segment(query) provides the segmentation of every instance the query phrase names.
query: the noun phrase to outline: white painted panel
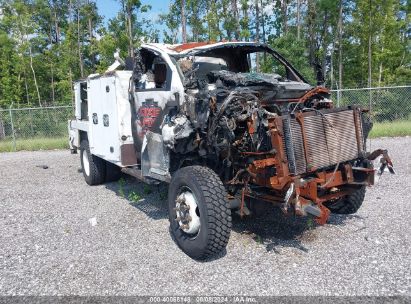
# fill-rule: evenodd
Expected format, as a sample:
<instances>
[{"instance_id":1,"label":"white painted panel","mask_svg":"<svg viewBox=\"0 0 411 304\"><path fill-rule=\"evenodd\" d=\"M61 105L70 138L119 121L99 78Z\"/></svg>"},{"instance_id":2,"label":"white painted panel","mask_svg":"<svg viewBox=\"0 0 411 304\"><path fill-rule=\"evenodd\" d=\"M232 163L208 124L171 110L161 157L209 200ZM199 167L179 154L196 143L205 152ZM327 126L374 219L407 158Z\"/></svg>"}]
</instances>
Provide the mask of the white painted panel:
<instances>
[{"instance_id":1,"label":"white painted panel","mask_svg":"<svg viewBox=\"0 0 411 304\"><path fill-rule=\"evenodd\" d=\"M133 144L133 141L131 125L131 112L129 100L129 92L128 94L130 79L133 73L130 71L116 71L116 87L117 105L119 136L119 140L121 144ZM125 140L120 139L125 135Z\"/></svg>"},{"instance_id":2,"label":"white painted panel","mask_svg":"<svg viewBox=\"0 0 411 304\"><path fill-rule=\"evenodd\" d=\"M74 84L74 88L75 106L75 115L76 119L81 119L81 100L80 87L80 83L78 82Z\"/></svg>"},{"instance_id":3,"label":"white painted panel","mask_svg":"<svg viewBox=\"0 0 411 304\"><path fill-rule=\"evenodd\" d=\"M118 129L117 106L115 80L115 76L110 76L91 79L89 79L88 96L89 102L89 113L90 131L89 138L91 153L109 161L116 162L120 160L119 140L118 136L119 132ZM108 115L109 125L104 127L104 115ZM107 87L109 88L107 93Z\"/></svg>"}]
</instances>

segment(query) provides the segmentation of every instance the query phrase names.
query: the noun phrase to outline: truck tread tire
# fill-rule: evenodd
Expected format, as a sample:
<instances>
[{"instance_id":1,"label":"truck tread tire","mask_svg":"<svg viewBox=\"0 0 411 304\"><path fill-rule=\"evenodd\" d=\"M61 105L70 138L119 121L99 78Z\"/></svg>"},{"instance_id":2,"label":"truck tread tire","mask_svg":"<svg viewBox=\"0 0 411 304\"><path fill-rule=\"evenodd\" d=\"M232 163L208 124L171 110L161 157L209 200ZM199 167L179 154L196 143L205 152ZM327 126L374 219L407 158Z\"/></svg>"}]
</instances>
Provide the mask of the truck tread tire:
<instances>
[{"instance_id":1,"label":"truck tread tire","mask_svg":"<svg viewBox=\"0 0 411 304\"><path fill-rule=\"evenodd\" d=\"M91 154L90 151L89 144L87 140L82 140L80 146L80 156L83 175L87 184L92 185L96 185L104 183L105 179L105 173L106 166L104 160L96 156ZM83 157L84 153L87 153L86 156L88 160L89 167L88 174L84 164Z\"/></svg>"},{"instance_id":2,"label":"truck tread tire","mask_svg":"<svg viewBox=\"0 0 411 304\"><path fill-rule=\"evenodd\" d=\"M226 191L220 179L216 173L207 167L197 166L189 166L178 170L174 175L169 186L168 199L169 211L170 231L179 247L189 256L198 260L203 260L214 256L224 250L229 240L231 229L231 212ZM176 218L176 199L184 188L189 188L194 196L195 196L200 216L200 228L197 234L193 237L183 232Z\"/></svg>"},{"instance_id":3,"label":"truck tread tire","mask_svg":"<svg viewBox=\"0 0 411 304\"><path fill-rule=\"evenodd\" d=\"M339 214L352 214L356 213L361 206L364 200L366 191L366 186L360 186L362 187L356 190L352 193L334 202L330 202L325 204L325 205L332 213Z\"/></svg>"},{"instance_id":4,"label":"truck tread tire","mask_svg":"<svg viewBox=\"0 0 411 304\"><path fill-rule=\"evenodd\" d=\"M106 173L105 178L105 182L113 182L118 181L121 177L121 168L118 166L110 162L106 161L105 162L105 167L106 165L105 171Z\"/></svg>"}]
</instances>

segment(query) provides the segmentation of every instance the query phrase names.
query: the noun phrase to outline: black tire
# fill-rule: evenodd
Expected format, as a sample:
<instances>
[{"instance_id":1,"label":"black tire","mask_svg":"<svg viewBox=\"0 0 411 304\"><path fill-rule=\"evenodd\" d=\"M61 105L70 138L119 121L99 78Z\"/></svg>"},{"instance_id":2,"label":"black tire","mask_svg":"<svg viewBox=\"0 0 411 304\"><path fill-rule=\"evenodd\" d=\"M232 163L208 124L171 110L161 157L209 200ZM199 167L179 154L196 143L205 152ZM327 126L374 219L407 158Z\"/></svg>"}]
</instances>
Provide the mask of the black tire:
<instances>
[{"instance_id":1,"label":"black tire","mask_svg":"<svg viewBox=\"0 0 411 304\"><path fill-rule=\"evenodd\" d=\"M104 160L96 156L91 154L90 151L89 144L87 140L82 140L80 146L80 156L83 175L87 184L92 185L96 185L104 183L105 177L106 171L105 173L106 166ZM83 159L83 155L86 153L85 157L88 158L89 170L86 169Z\"/></svg>"},{"instance_id":2,"label":"black tire","mask_svg":"<svg viewBox=\"0 0 411 304\"><path fill-rule=\"evenodd\" d=\"M114 164L107 161L105 161L105 167L106 165L105 171L106 173L105 178L105 182L113 182L118 181L121 177L121 168L118 166Z\"/></svg>"},{"instance_id":3,"label":"black tire","mask_svg":"<svg viewBox=\"0 0 411 304\"><path fill-rule=\"evenodd\" d=\"M360 188L356 190L352 193L334 202L329 202L324 204L332 213L339 214L352 214L356 213L361 206L364 200L366 191L366 186L361 186Z\"/></svg>"},{"instance_id":4,"label":"black tire","mask_svg":"<svg viewBox=\"0 0 411 304\"><path fill-rule=\"evenodd\" d=\"M210 169L202 166L189 166L178 170L174 175L169 186L168 198L170 229L171 233L179 247L189 256L198 260L203 260L211 257L221 252L226 246L230 237L231 227L231 212L226 191L218 175ZM195 198L198 208L200 220L200 227L198 233L194 235L189 235L182 230L179 223L176 219L177 213L175 209L177 197L188 188Z\"/></svg>"}]
</instances>

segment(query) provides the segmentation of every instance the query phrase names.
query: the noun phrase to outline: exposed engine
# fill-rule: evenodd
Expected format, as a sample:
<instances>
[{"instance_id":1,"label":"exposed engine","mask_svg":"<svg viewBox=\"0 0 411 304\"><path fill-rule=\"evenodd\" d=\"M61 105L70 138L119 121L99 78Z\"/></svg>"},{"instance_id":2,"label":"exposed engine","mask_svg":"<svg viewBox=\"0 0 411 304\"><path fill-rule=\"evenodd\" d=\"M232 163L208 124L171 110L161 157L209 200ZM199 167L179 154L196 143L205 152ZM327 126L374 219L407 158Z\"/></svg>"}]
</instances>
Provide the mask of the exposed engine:
<instances>
[{"instance_id":1,"label":"exposed engine","mask_svg":"<svg viewBox=\"0 0 411 304\"><path fill-rule=\"evenodd\" d=\"M224 70L208 72L206 79L199 79L191 69L185 73L186 79L186 90L185 101L180 112L169 115L165 117L162 129L164 143L175 152L181 154L186 154L190 153L201 158L218 171L223 180L228 181L254 160L276 152L272 144L269 129L269 120L282 116L303 111L326 109L331 108L332 104L328 98L329 94L325 89L315 90L305 84L298 84L290 82L281 82L281 77L274 75L259 73L236 73ZM277 101L276 95L289 99L299 98L299 102L283 103ZM291 90L286 86L294 86ZM308 91L310 96L304 97Z\"/></svg>"}]
</instances>

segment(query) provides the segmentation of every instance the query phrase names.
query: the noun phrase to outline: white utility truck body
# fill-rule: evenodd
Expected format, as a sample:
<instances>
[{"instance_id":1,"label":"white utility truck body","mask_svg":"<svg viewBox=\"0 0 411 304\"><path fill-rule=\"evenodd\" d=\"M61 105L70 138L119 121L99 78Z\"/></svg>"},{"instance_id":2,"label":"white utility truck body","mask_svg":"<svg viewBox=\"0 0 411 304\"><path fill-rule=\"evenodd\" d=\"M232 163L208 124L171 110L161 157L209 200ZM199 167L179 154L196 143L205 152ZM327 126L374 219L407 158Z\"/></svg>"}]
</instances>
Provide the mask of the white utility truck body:
<instances>
[{"instance_id":1,"label":"white utility truck body","mask_svg":"<svg viewBox=\"0 0 411 304\"><path fill-rule=\"evenodd\" d=\"M135 124L138 134L142 134L141 143L141 152L136 152L132 132L132 118L129 94L129 90L132 74L132 70L116 70L100 74L93 74L74 83L75 101L75 119L69 121L68 125L69 131L69 143L71 152L75 154L80 147L82 139L87 139L91 154L117 166L127 173L151 183L157 180L170 181L168 170L167 158L161 157L160 164L155 160L150 160L149 154L153 155L160 153L163 157L161 130L157 134L151 133L154 137L153 143L158 143L147 147L143 119L152 119L143 115L147 113L150 117L150 108L146 109L146 113L139 112L140 116ZM184 90L182 80L168 53L172 50L157 44L146 44L141 48L156 55L161 63L167 67L165 83L164 88L156 88L155 83L147 85L144 89L134 92L134 97L137 103L141 105L154 98L156 106L162 114L170 101L174 104L179 101L177 96L183 96ZM153 179L144 179L149 176ZM141 164L138 159L142 159Z\"/></svg>"},{"instance_id":2,"label":"white utility truck body","mask_svg":"<svg viewBox=\"0 0 411 304\"><path fill-rule=\"evenodd\" d=\"M128 99L128 88L131 71L115 71L104 75L92 75L86 79L79 81L74 84L75 98L75 120L69 121L70 146L71 151L76 151L80 146L82 136L87 136L89 143L91 153L121 167L123 162L121 151L123 146L133 144L130 121L131 121L130 107ZM135 165L130 163L126 165Z\"/></svg>"}]
</instances>

